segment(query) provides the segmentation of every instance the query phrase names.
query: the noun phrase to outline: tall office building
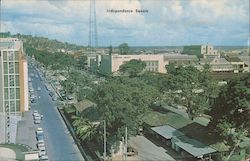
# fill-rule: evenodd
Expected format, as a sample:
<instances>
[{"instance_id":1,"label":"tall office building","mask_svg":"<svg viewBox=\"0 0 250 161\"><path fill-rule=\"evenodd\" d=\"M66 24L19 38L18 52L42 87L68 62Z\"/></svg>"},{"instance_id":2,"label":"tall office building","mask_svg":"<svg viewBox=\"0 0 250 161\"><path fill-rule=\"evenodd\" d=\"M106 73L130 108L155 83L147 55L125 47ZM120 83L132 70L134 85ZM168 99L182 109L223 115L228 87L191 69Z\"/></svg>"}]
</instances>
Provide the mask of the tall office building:
<instances>
[{"instance_id":1,"label":"tall office building","mask_svg":"<svg viewBox=\"0 0 250 161\"><path fill-rule=\"evenodd\" d=\"M9 134L13 128L11 124L12 120L11 119L15 120L21 117L21 113L28 110L28 75L27 62L25 58L25 55L23 51L23 45L21 41L15 38L0 38L0 142L6 142L6 140L10 141L11 134Z\"/></svg>"}]
</instances>

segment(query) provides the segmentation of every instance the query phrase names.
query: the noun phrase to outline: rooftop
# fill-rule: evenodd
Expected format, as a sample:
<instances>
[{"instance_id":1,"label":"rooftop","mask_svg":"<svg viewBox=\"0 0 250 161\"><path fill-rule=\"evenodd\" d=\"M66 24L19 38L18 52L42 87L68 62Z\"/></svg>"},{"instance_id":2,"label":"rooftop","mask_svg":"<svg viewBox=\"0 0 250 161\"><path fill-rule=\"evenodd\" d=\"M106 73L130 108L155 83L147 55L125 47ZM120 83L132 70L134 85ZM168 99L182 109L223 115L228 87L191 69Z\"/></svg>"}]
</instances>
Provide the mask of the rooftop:
<instances>
[{"instance_id":1,"label":"rooftop","mask_svg":"<svg viewBox=\"0 0 250 161\"><path fill-rule=\"evenodd\" d=\"M83 100L79 102L78 101L75 105L77 111L81 113L81 112L90 107L96 106L97 105L89 100L85 99L86 100Z\"/></svg>"},{"instance_id":2,"label":"rooftop","mask_svg":"<svg viewBox=\"0 0 250 161\"><path fill-rule=\"evenodd\" d=\"M19 49L22 45L22 43L19 39L15 38L0 38L0 49Z\"/></svg>"}]
</instances>

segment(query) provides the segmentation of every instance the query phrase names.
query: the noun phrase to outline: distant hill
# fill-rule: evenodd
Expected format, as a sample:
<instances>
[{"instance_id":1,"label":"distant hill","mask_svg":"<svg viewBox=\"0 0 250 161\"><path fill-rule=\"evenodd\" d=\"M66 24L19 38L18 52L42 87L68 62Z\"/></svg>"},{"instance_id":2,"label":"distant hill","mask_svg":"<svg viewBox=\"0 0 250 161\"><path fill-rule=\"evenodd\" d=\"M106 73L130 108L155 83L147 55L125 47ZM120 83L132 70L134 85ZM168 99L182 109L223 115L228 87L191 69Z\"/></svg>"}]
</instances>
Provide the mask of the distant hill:
<instances>
[{"instance_id":1,"label":"distant hill","mask_svg":"<svg viewBox=\"0 0 250 161\"><path fill-rule=\"evenodd\" d=\"M72 44L65 42L61 42L57 40L52 40L45 37L40 37L36 36L19 34L20 33L13 35L12 36L10 32L6 32L4 33L0 33L0 37L14 37L18 38L24 42L24 48L34 48L38 50L46 50L52 52L66 51L70 51L85 50L85 47L83 46Z\"/></svg>"}]
</instances>

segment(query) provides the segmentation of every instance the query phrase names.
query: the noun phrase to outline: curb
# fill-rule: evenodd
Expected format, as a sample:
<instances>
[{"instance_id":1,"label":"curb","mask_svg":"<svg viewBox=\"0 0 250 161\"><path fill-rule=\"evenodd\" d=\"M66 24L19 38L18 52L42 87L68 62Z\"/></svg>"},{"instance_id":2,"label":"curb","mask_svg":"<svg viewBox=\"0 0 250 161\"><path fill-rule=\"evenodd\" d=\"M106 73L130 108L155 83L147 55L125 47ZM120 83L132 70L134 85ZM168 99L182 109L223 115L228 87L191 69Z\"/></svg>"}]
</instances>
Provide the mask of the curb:
<instances>
[{"instance_id":1,"label":"curb","mask_svg":"<svg viewBox=\"0 0 250 161\"><path fill-rule=\"evenodd\" d=\"M76 138L75 133L72 127L63 113L61 112L62 108L57 107L58 111L62 117L67 127L70 132L70 133L74 140L84 159L86 160L84 161L90 161L87 156L85 152L81 146L78 139Z\"/></svg>"}]
</instances>

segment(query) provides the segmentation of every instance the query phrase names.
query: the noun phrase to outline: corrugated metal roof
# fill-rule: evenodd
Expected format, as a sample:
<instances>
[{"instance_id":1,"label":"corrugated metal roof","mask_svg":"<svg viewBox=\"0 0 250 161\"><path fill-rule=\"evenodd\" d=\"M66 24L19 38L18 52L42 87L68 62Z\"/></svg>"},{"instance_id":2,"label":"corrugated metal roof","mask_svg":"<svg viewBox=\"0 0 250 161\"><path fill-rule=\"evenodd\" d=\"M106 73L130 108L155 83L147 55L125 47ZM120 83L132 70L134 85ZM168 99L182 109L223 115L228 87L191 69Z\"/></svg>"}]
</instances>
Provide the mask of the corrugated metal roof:
<instances>
[{"instance_id":1,"label":"corrugated metal roof","mask_svg":"<svg viewBox=\"0 0 250 161\"><path fill-rule=\"evenodd\" d=\"M165 126L161 126L150 128L158 134L167 139L173 139L173 142L179 147L195 157L204 156L202 155L210 154L216 152L216 150L194 139L188 137L183 133L176 129L168 125L163 125Z\"/></svg>"},{"instance_id":2,"label":"corrugated metal roof","mask_svg":"<svg viewBox=\"0 0 250 161\"><path fill-rule=\"evenodd\" d=\"M181 136L177 138L175 144L187 152L195 157L204 156L202 155L210 154L216 152L216 150L198 141L194 139L192 139L186 136Z\"/></svg>"},{"instance_id":3,"label":"corrugated metal roof","mask_svg":"<svg viewBox=\"0 0 250 161\"><path fill-rule=\"evenodd\" d=\"M183 133L168 125L165 125L161 126L150 128L158 134L167 139L171 139L171 138L184 135Z\"/></svg>"}]
</instances>

